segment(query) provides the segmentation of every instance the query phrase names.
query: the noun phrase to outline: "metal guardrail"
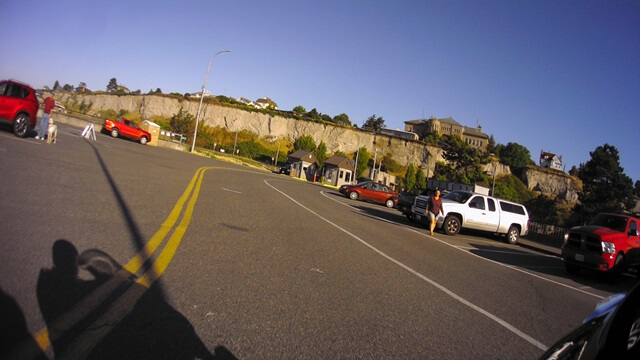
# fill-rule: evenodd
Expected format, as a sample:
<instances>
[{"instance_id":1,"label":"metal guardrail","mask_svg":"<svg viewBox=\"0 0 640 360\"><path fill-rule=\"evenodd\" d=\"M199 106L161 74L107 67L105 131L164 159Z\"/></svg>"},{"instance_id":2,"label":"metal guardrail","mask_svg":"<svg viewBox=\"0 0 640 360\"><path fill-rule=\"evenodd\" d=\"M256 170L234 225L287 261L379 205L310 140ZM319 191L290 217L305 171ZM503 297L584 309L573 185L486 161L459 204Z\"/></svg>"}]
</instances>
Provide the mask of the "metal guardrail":
<instances>
[{"instance_id":1,"label":"metal guardrail","mask_svg":"<svg viewBox=\"0 0 640 360\"><path fill-rule=\"evenodd\" d=\"M554 225L539 223L531 221L529 223L529 233L534 233L542 235L549 236L556 238L563 239L564 235L567 233L568 229L563 227L561 227Z\"/></svg>"}]
</instances>

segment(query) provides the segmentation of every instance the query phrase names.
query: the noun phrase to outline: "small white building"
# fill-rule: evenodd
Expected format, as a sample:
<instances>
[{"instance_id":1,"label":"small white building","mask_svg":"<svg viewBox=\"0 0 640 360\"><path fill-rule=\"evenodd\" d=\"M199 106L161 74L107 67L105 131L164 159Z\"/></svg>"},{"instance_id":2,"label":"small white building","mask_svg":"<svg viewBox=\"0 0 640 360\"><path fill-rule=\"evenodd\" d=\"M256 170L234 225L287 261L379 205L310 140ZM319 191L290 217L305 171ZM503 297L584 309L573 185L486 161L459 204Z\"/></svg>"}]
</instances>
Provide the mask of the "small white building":
<instances>
[{"instance_id":1,"label":"small white building","mask_svg":"<svg viewBox=\"0 0 640 360\"><path fill-rule=\"evenodd\" d=\"M562 156L559 157L555 154L541 150L540 157L540 167L544 168L548 168L555 169L561 171L563 170L562 160Z\"/></svg>"}]
</instances>

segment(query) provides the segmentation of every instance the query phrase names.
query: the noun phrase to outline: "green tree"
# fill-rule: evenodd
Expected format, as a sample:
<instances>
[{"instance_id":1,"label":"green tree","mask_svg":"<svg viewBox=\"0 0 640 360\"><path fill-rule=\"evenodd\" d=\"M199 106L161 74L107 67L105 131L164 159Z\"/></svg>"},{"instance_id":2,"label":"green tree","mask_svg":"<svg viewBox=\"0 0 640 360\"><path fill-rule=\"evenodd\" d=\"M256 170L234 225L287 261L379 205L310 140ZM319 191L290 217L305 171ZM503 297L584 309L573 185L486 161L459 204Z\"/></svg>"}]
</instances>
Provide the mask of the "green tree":
<instances>
[{"instance_id":1,"label":"green tree","mask_svg":"<svg viewBox=\"0 0 640 360\"><path fill-rule=\"evenodd\" d=\"M70 92L74 90L73 86L69 84L65 84L63 87L63 91L64 90L68 92Z\"/></svg>"},{"instance_id":2,"label":"green tree","mask_svg":"<svg viewBox=\"0 0 640 360\"><path fill-rule=\"evenodd\" d=\"M634 191L636 196L639 197L640 197L640 180L636 180L635 184L634 185Z\"/></svg>"},{"instance_id":3,"label":"green tree","mask_svg":"<svg viewBox=\"0 0 640 360\"><path fill-rule=\"evenodd\" d=\"M415 166L411 163L410 163L407 168L407 169L404 180L405 186L407 191L412 192L413 192L416 185L416 170Z\"/></svg>"},{"instance_id":4,"label":"green tree","mask_svg":"<svg viewBox=\"0 0 640 360\"><path fill-rule=\"evenodd\" d=\"M384 169L388 172L397 176L405 173L406 169L392 157L392 154L387 154L383 157L382 161L382 165Z\"/></svg>"},{"instance_id":5,"label":"green tree","mask_svg":"<svg viewBox=\"0 0 640 360\"><path fill-rule=\"evenodd\" d=\"M314 152L318 161L319 165L318 169L322 169L327 158L327 149L326 145L322 140L321 142L317 147Z\"/></svg>"},{"instance_id":6,"label":"green tree","mask_svg":"<svg viewBox=\"0 0 640 360\"><path fill-rule=\"evenodd\" d=\"M295 150L299 150L314 151L316 148L316 144L314 139L309 135L303 135L296 139L294 143L294 148Z\"/></svg>"},{"instance_id":7,"label":"green tree","mask_svg":"<svg viewBox=\"0 0 640 360\"><path fill-rule=\"evenodd\" d=\"M569 175L576 177L577 177L579 173L579 169L574 165L569 171Z\"/></svg>"},{"instance_id":8,"label":"green tree","mask_svg":"<svg viewBox=\"0 0 640 360\"><path fill-rule=\"evenodd\" d=\"M342 151L339 150L335 152L334 155L340 156L348 158L348 156Z\"/></svg>"},{"instance_id":9,"label":"green tree","mask_svg":"<svg viewBox=\"0 0 640 360\"><path fill-rule=\"evenodd\" d=\"M117 83L117 79L115 78L111 78L109 82L107 86L106 85L106 89L108 92L112 92L116 90L118 85Z\"/></svg>"},{"instance_id":10,"label":"green tree","mask_svg":"<svg viewBox=\"0 0 640 360\"><path fill-rule=\"evenodd\" d=\"M347 114L341 113L343 114L336 115L332 120L333 122L338 124L350 126L351 124L351 122Z\"/></svg>"},{"instance_id":11,"label":"green tree","mask_svg":"<svg viewBox=\"0 0 640 360\"><path fill-rule=\"evenodd\" d=\"M512 175L496 177L495 186L495 196L507 200L523 204L530 200L534 195L532 191L528 190L525 184L521 181L519 177Z\"/></svg>"},{"instance_id":12,"label":"green tree","mask_svg":"<svg viewBox=\"0 0 640 360\"><path fill-rule=\"evenodd\" d=\"M307 113L306 109L303 106L299 105L295 107L294 107L292 111L295 113L302 115Z\"/></svg>"},{"instance_id":13,"label":"green tree","mask_svg":"<svg viewBox=\"0 0 640 360\"><path fill-rule=\"evenodd\" d=\"M497 156L498 156L496 147L497 145L494 138L493 134L491 134L488 139L487 147L486 150L487 154L493 154Z\"/></svg>"},{"instance_id":14,"label":"green tree","mask_svg":"<svg viewBox=\"0 0 640 360\"><path fill-rule=\"evenodd\" d=\"M416 193L422 193L427 187L427 181L426 176L423 170L421 169L417 169L416 180L415 187Z\"/></svg>"},{"instance_id":15,"label":"green tree","mask_svg":"<svg viewBox=\"0 0 640 360\"><path fill-rule=\"evenodd\" d=\"M529 165L534 165L534 163L531 159L530 151L525 147L517 143L509 142L504 148L500 149L499 158L500 156L500 162L506 165L510 166L512 172L517 175L521 175L522 171Z\"/></svg>"},{"instance_id":16,"label":"green tree","mask_svg":"<svg viewBox=\"0 0 640 360\"><path fill-rule=\"evenodd\" d=\"M631 178L624 174L624 169L620 166L618 149L608 144L602 146L598 146L593 152L590 152L591 159L580 168L578 176L582 181L584 185L582 191L578 193L579 199L582 205L582 209L585 220L589 220L598 213L603 212L621 212L625 210L632 210L634 205L634 197L633 184Z\"/></svg>"},{"instance_id":17,"label":"green tree","mask_svg":"<svg viewBox=\"0 0 640 360\"><path fill-rule=\"evenodd\" d=\"M426 131L423 133L422 140L428 144L433 145L440 145L441 139L441 137L438 131L434 130L435 131Z\"/></svg>"},{"instance_id":18,"label":"green tree","mask_svg":"<svg viewBox=\"0 0 640 360\"><path fill-rule=\"evenodd\" d=\"M314 108L307 113L306 114L307 117L314 120L320 120L321 118L321 114L316 110L318 109Z\"/></svg>"},{"instance_id":19,"label":"green tree","mask_svg":"<svg viewBox=\"0 0 640 360\"><path fill-rule=\"evenodd\" d=\"M52 89L53 90L57 90L60 86L59 82L60 81L56 80Z\"/></svg>"},{"instance_id":20,"label":"green tree","mask_svg":"<svg viewBox=\"0 0 640 360\"><path fill-rule=\"evenodd\" d=\"M182 106L179 111L176 115L172 116L169 123L171 128L174 132L184 134L188 136L192 136L193 129L195 125L195 119L192 115L187 112L183 111Z\"/></svg>"},{"instance_id":21,"label":"green tree","mask_svg":"<svg viewBox=\"0 0 640 360\"><path fill-rule=\"evenodd\" d=\"M436 162L434 171L433 178L440 181L455 181L456 176L455 171L453 167L441 161Z\"/></svg>"},{"instance_id":22,"label":"green tree","mask_svg":"<svg viewBox=\"0 0 640 360\"><path fill-rule=\"evenodd\" d=\"M157 88L155 92L155 94L162 94L162 90L159 88Z\"/></svg>"},{"instance_id":23,"label":"green tree","mask_svg":"<svg viewBox=\"0 0 640 360\"><path fill-rule=\"evenodd\" d=\"M484 179L484 175L481 168L481 158L478 149L471 146L465 142L457 135L447 136L443 144L443 156L453 168L452 179L454 181L466 184L474 184Z\"/></svg>"},{"instance_id":24,"label":"green tree","mask_svg":"<svg viewBox=\"0 0 640 360\"><path fill-rule=\"evenodd\" d=\"M532 221L539 222L545 224L557 224L558 220L557 211L557 207L556 202L552 199L543 195L539 195L532 198L525 203L524 204L527 209L528 209L529 215Z\"/></svg>"},{"instance_id":25,"label":"green tree","mask_svg":"<svg viewBox=\"0 0 640 360\"><path fill-rule=\"evenodd\" d=\"M361 147L357 155L356 173L356 177L362 177L366 172L368 168L368 164L370 159L371 159L371 155L365 147ZM368 174L364 175L368 177Z\"/></svg>"},{"instance_id":26,"label":"green tree","mask_svg":"<svg viewBox=\"0 0 640 360\"><path fill-rule=\"evenodd\" d=\"M363 129L364 129L376 132L380 132L381 130L384 126L384 120L382 117L378 117L377 118L375 114L365 120L363 124Z\"/></svg>"}]
</instances>

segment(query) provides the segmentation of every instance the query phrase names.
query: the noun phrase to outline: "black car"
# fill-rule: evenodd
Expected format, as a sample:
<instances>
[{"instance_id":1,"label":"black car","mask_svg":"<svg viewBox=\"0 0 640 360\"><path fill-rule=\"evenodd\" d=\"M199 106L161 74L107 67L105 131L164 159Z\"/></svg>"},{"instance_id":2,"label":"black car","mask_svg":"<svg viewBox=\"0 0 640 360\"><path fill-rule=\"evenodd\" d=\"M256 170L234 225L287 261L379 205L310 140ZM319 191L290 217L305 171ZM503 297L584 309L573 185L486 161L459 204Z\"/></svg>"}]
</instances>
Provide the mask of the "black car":
<instances>
[{"instance_id":1,"label":"black car","mask_svg":"<svg viewBox=\"0 0 640 360\"><path fill-rule=\"evenodd\" d=\"M281 166L280 165L279 172L281 174L290 175L291 168L291 164L285 164Z\"/></svg>"}]
</instances>

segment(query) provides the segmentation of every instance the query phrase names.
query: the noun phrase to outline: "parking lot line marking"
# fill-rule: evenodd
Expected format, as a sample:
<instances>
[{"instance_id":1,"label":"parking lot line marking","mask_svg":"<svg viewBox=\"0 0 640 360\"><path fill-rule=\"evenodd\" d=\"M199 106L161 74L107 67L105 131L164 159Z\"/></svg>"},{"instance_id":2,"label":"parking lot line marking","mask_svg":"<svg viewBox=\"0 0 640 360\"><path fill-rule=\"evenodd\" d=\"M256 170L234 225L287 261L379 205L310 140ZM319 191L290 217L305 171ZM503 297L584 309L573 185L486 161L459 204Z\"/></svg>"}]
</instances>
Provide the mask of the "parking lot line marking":
<instances>
[{"instance_id":1,"label":"parking lot line marking","mask_svg":"<svg viewBox=\"0 0 640 360\"><path fill-rule=\"evenodd\" d=\"M242 192L234 190L228 189L223 187L222 190L234 193L242 194Z\"/></svg>"},{"instance_id":2,"label":"parking lot line marking","mask_svg":"<svg viewBox=\"0 0 640 360\"><path fill-rule=\"evenodd\" d=\"M264 182L270 187L312 214L355 239L381 256L435 287L456 300L487 317L510 331L519 337L545 352L548 347L531 336L518 329L504 320L498 317L458 295L444 286L422 274L378 249L361 238L327 219L322 216L273 186L265 178Z\"/></svg>"},{"instance_id":3,"label":"parking lot line marking","mask_svg":"<svg viewBox=\"0 0 640 360\"><path fill-rule=\"evenodd\" d=\"M457 246L429 235L407 227L403 227L403 229L416 233L436 241L460 251L461 251L485 261L491 262L497 265L505 267L539 279L545 281L591 296L602 300L604 297L566 284L543 277L521 269L517 267L505 264L489 259L485 258L473 253L457 247ZM361 210L354 207L331 198L325 195L324 191L320 191L322 195L331 200L352 208L355 210L360 212ZM369 216L394 225L395 223L386 219L378 217L374 215L369 215Z\"/></svg>"}]
</instances>

